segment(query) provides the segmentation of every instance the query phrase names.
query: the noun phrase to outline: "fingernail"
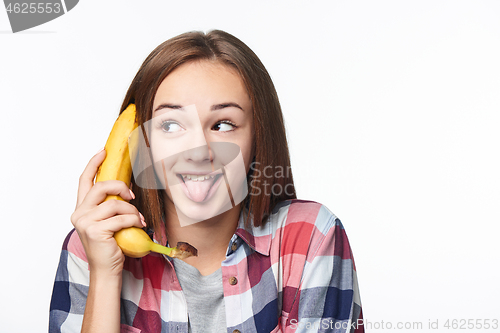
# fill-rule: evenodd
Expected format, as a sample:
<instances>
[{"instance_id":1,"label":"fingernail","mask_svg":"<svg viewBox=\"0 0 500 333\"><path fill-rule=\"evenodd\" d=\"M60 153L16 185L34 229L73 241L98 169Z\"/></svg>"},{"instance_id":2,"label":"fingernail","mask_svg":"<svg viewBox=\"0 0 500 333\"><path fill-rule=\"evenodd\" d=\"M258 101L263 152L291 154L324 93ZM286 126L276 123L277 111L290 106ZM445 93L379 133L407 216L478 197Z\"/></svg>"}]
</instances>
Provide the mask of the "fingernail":
<instances>
[{"instance_id":1,"label":"fingernail","mask_svg":"<svg viewBox=\"0 0 500 333\"><path fill-rule=\"evenodd\" d=\"M145 227L147 227L147 222L146 224L145 219L143 215L139 212L142 225Z\"/></svg>"},{"instance_id":2,"label":"fingernail","mask_svg":"<svg viewBox=\"0 0 500 333\"><path fill-rule=\"evenodd\" d=\"M101 152L106 148L104 147L102 147L95 155L99 154Z\"/></svg>"},{"instance_id":3,"label":"fingernail","mask_svg":"<svg viewBox=\"0 0 500 333\"><path fill-rule=\"evenodd\" d=\"M132 191L132 190L129 189L130 193L132 197L132 199L135 199L135 195Z\"/></svg>"}]
</instances>

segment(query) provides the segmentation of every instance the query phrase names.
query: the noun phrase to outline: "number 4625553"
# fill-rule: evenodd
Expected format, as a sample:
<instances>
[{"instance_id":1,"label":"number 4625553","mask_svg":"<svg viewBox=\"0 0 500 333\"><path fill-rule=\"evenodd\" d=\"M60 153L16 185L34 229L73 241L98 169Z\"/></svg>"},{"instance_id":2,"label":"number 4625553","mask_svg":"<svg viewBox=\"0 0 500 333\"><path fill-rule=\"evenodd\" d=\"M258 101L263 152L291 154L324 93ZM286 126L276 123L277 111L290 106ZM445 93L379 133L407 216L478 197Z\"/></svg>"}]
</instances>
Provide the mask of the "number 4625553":
<instances>
[{"instance_id":1,"label":"number 4625553","mask_svg":"<svg viewBox=\"0 0 500 333\"><path fill-rule=\"evenodd\" d=\"M53 13L57 14L61 12L61 3L13 3L15 4L9 3L5 10L9 13L13 13L18 14L20 13L25 14L32 13L30 14L39 13L46 13L48 14Z\"/></svg>"},{"instance_id":2,"label":"number 4625553","mask_svg":"<svg viewBox=\"0 0 500 333\"><path fill-rule=\"evenodd\" d=\"M460 319L455 319L451 320L449 319L445 321L444 327L448 329L477 329L475 330L484 329L498 329L498 319Z\"/></svg>"}]
</instances>

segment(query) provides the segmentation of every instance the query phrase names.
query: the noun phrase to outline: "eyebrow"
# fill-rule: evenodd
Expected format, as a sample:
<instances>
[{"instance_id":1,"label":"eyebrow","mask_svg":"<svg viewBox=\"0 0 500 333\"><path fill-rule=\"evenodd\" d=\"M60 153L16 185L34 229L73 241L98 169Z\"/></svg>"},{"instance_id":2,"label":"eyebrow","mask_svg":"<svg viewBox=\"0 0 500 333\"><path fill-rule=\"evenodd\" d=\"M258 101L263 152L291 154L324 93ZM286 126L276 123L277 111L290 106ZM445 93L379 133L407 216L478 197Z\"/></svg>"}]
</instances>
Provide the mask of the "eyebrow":
<instances>
[{"instance_id":1,"label":"eyebrow","mask_svg":"<svg viewBox=\"0 0 500 333\"><path fill-rule=\"evenodd\" d=\"M214 105L211 107L211 111L215 111L229 107L234 107L239 109L244 112L243 108L239 105L236 103L230 102L228 103L218 104Z\"/></svg>"},{"instance_id":2,"label":"eyebrow","mask_svg":"<svg viewBox=\"0 0 500 333\"><path fill-rule=\"evenodd\" d=\"M239 109L244 112L244 110L241 106L236 103L232 102L228 102L230 103L226 103L216 104L211 106L210 111L217 111L226 108L230 107L234 107ZM184 107L180 105L164 103L160 105L153 111L156 112L162 109L169 109L176 110L185 111Z\"/></svg>"},{"instance_id":3,"label":"eyebrow","mask_svg":"<svg viewBox=\"0 0 500 333\"><path fill-rule=\"evenodd\" d=\"M185 111L183 107L181 105L177 105L164 103L164 104L159 105L153 112L156 112L162 109L168 108L169 109Z\"/></svg>"}]
</instances>

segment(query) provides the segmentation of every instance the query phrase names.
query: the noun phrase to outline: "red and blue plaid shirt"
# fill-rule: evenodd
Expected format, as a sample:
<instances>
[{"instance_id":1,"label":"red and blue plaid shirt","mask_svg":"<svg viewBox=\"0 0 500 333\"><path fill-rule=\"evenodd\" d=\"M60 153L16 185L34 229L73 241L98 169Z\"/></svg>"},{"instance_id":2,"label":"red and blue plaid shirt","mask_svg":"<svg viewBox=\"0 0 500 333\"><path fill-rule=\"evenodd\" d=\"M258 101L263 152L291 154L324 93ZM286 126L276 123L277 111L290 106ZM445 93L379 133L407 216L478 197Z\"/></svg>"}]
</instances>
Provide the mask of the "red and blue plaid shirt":
<instances>
[{"instance_id":1,"label":"red and blue plaid shirt","mask_svg":"<svg viewBox=\"0 0 500 333\"><path fill-rule=\"evenodd\" d=\"M288 200L277 205L264 225L245 230L243 215L240 215L239 225L229 244L226 258L222 263L222 277L225 305L227 332L364 332L361 305L354 261L345 231L339 219L324 206L316 202L297 200ZM139 259L125 258L121 298L121 332L188 332L188 315L187 304L175 272L171 258L154 253ZM77 233L72 230L65 240L55 281L50 309L49 332L80 332L89 284L89 273L86 255Z\"/></svg>"}]
</instances>

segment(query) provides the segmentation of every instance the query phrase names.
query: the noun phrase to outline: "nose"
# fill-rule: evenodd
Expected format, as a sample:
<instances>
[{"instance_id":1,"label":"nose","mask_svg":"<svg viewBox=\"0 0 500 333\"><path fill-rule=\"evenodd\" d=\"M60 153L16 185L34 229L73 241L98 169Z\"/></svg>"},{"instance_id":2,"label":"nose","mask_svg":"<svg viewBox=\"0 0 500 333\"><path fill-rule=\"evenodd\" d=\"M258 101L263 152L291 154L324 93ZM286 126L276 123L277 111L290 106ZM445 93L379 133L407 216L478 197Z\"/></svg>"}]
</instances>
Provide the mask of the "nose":
<instances>
[{"instance_id":1,"label":"nose","mask_svg":"<svg viewBox=\"0 0 500 333\"><path fill-rule=\"evenodd\" d=\"M213 160L213 152L210 148L210 144L207 137L203 131L204 130L198 129L189 140L191 141L189 145L192 148L184 150L182 153L185 159L188 161L196 163L211 163Z\"/></svg>"},{"instance_id":2,"label":"nose","mask_svg":"<svg viewBox=\"0 0 500 333\"><path fill-rule=\"evenodd\" d=\"M184 158L188 161L199 163L209 162L211 161L211 157L210 150L208 145L205 145L193 148L192 148L185 151L183 153Z\"/></svg>"}]
</instances>

